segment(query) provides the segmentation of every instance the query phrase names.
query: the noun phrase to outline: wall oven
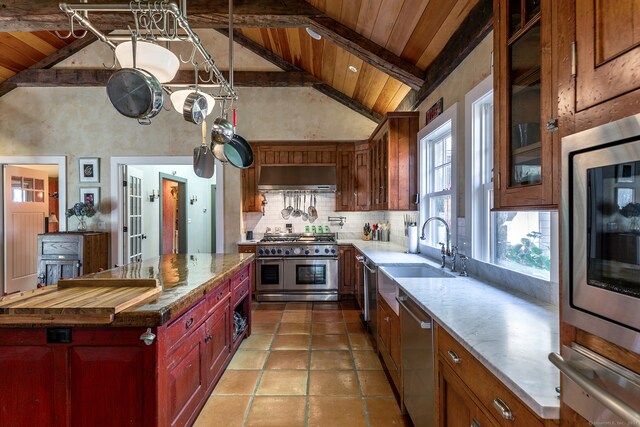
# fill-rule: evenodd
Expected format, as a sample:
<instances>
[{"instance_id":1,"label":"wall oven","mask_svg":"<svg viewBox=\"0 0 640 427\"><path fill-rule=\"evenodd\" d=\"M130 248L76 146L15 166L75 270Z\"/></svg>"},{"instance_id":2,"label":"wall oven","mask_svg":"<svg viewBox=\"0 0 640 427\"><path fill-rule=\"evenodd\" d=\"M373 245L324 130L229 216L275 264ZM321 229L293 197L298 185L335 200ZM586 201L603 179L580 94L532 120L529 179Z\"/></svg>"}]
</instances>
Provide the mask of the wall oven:
<instances>
[{"instance_id":1,"label":"wall oven","mask_svg":"<svg viewBox=\"0 0 640 427\"><path fill-rule=\"evenodd\" d=\"M284 262L285 290L294 291L313 291L316 293L333 294L337 294L338 288L337 273L337 258L329 257L320 257L318 258L287 258Z\"/></svg>"},{"instance_id":2,"label":"wall oven","mask_svg":"<svg viewBox=\"0 0 640 427\"><path fill-rule=\"evenodd\" d=\"M562 139L562 172L563 192L562 197L563 237L563 320L580 328L636 352L640 352L640 246L640 114L566 137Z\"/></svg>"}]
</instances>

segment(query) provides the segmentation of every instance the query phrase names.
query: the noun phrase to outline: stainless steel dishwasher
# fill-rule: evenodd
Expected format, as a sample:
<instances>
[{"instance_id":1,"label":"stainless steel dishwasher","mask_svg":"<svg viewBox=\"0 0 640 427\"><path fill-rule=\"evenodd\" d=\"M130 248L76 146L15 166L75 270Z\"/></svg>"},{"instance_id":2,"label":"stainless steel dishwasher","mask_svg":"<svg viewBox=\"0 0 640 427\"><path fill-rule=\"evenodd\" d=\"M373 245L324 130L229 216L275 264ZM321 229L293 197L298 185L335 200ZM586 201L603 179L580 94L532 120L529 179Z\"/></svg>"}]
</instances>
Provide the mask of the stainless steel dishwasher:
<instances>
[{"instance_id":1,"label":"stainless steel dishwasher","mask_svg":"<svg viewBox=\"0 0 640 427\"><path fill-rule=\"evenodd\" d=\"M377 301L376 297L377 293L377 281L378 267L369 259L364 256L356 257L357 261L363 264L363 297L364 303L362 309L362 316L363 320L370 330L374 337L377 337Z\"/></svg>"},{"instance_id":2,"label":"stainless steel dishwasher","mask_svg":"<svg viewBox=\"0 0 640 427\"><path fill-rule=\"evenodd\" d=\"M400 312L402 343L402 367L404 402L407 411L415 427L433 427L435 423L435 401L434 356L433 321L427 314L400 289L399 294L396 298L400 306Z\"/></svg>"}]
</instances>

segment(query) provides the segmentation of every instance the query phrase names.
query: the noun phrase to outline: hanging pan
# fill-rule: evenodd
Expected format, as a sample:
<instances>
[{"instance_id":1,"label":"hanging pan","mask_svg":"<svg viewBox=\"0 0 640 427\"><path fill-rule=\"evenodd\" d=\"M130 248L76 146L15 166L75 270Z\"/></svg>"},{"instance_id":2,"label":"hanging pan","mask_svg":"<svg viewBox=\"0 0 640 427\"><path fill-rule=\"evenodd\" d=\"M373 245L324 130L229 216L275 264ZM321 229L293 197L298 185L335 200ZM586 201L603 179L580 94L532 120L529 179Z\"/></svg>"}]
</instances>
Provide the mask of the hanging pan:
<instances>
[{"instance_id":1,"label":"hanging pan","mask_svg":"<svg viewBox=\"0 0 640 427\"><path fill-rule=\"evenodd\" d=\"M195 174L199 177L206 178L210 178L213 176L215 168L214 156L206 141L206 121L202 121L202 144L194 149L193 158L193 166Z\"/></svg>"},{"instance_id":2,"label":"hanging pan","mask_svg":"<svg viewBox=\"0 0 640 427\"><path fill-rule=\"evenodd\" d=\"M137 119L140 124L151 124L150 119L154 117L161 111L163 104L163 92L162 87L158 80L150 73L142 69L136 68L136 36L135 33L132 37L133 63L133 68L127 68L121 69L112 74L107 83L107 93L110 101L115 108L119 112L124 116Z\"/></svg>"},{"instance_id":3,"label":"hanging pan","mask_svg":"<svg viewBox=\"0 0 640 427\"><path fill-rule=\"evenodd\" d=\"M183 107L183 116L186 121L196 124L202 124L208 113L208 102L205 96L198 91L198 65L196 61L195 66L195 92L190 93L185 100Z\"/></svg>"},{"instance_id":4,"label":"hanging pan","mask_svg":"<svg viewBox=\"0 0 640 427\"><path fill-rule=\"evenodd\" d=\"M224 150L224 154L229 163L234 166L242 169L250 167L253 163L254 157L252 149L248 142L242 137L240 135L234 134L232 139L228 143L223 145Z\"/></svg>"}]
</instances>

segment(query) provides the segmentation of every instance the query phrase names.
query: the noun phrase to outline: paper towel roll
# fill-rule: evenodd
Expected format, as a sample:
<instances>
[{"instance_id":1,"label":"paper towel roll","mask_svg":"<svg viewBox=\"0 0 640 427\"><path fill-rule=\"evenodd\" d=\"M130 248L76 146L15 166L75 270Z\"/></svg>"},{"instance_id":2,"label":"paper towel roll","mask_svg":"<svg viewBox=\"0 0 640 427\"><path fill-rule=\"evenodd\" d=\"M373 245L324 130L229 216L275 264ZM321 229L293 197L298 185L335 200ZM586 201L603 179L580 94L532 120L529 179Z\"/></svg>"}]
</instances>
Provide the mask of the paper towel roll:
<instances>
[{"instance_id":1,"label":"paper towel roll","mask_svg":"<svg viewBox=\"0 0 640 427\"><path fill-rule=\"evenodd\" d=\"M408 228L408 252L411 253L418 253L419 248L418 243L418 234L417 225L409 225Z\"/></svg>"}]
</instances>

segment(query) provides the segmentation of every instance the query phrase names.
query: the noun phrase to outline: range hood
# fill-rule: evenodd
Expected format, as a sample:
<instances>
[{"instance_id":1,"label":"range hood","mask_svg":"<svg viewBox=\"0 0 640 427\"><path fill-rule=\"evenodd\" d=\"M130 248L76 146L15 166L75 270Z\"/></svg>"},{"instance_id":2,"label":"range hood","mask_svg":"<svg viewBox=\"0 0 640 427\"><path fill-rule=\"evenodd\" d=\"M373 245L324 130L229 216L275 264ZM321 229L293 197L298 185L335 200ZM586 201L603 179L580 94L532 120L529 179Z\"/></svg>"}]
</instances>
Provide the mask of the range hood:
<instances>
[{"instance_id":1,"label":"range hood","mask_svg":"<svg viewBox=\"0 0 640 427\"><path fill-rule=\"evenodd\" d=\"M260 176L258 186L258 190L262 192L277 191L303 191L332 192L336 191L336 166L262 166L260 169Z\"/></svg>"}]
</instances>

